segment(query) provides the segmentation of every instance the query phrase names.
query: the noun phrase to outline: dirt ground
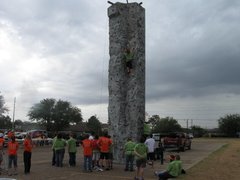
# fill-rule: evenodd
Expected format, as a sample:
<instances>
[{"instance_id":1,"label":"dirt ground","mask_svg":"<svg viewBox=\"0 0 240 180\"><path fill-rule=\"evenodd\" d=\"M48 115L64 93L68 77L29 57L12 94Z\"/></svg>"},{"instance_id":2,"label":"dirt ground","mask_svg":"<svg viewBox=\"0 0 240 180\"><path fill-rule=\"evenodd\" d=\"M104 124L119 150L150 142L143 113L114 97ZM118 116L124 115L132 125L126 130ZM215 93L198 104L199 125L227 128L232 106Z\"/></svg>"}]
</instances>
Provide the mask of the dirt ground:
<instances>
[{"instance_id":1,"label":"dirt ground","mask_svg":"<svg viewBox=\"0 0 240 180\"><path fill-rule=\"evenodd\" d=\"M194 139L192 145L192 149L179 153L183 162L183 167L187 170L187 174L179 177L178 179L190 180L219 180L240 179L240 173L239 169L240 165L240 155L239 157L240 149L240 140L236 139ZM81 148L78 148L77 159L77 167L68 167L68 153L65 154L64 163L64 167L60 168L51 166L52 151L50 146L45 146L43 147L35 147L32 154L32 163L31 172L28 176L23 173L22 148L18 151L18 175L9 177L6 173L0 174L0 178L10 178L20 180L75 180L79 179L84 180L116 180L133 179L135 172L124 172L124 165L120 164L114 164L113 170L100 172L95 171L91 173L85 173L82 168L83 160ZM158 159L153 166L155 167L147 166L145 170L145 180L155 180L159 178L154 176L154 171L160 171L165 169L167 165L167 162L162 166ZM165 157L170 154L177 154L177 151L169 151L165 153Z\"/></svg>"}]
</instances>

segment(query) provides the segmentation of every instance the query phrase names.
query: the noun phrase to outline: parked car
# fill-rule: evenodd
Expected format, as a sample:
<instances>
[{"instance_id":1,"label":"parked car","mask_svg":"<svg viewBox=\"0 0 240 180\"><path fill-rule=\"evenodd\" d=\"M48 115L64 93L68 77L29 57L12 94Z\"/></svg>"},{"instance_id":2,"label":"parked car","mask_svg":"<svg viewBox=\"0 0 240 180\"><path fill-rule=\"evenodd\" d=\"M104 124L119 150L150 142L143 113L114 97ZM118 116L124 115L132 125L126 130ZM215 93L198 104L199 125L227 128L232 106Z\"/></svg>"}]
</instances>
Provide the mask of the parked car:
<instances>
[{"instance_id":1,"label":"parked car","mask_svg":"<svg viewBox=\"0 0 240 180\"><path fill-rule=\"evenodd\" d=\"M170 133L165 137L163 139L163 145L165 149L172 148L176 148L180 151L185 151L186 148L191 149L191 142L192 144L190 137L189 138L188 134L181 132L173 132L175 133Z\"/></svg>"}]
</instances>

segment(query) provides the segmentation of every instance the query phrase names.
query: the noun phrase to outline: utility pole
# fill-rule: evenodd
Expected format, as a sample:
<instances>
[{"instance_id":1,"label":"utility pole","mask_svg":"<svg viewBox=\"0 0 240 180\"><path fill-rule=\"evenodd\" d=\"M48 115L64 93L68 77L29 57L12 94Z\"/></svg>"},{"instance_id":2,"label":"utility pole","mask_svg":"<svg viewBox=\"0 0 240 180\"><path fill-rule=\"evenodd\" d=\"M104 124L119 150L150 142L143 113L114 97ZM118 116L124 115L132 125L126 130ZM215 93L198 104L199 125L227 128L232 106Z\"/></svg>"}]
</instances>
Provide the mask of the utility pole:
<instances>
[{"instance_id":1,"label":"utility pole","mask_svg":"<svg viewBox=\"0 0 240 180\"><path fill-rule=\"evenodd\" d=\"M12 128L14 131L15 127L15 107L16 101L16 97L14 97L14 102L13 115L13 119L12 117L13 121Z\"/></svg>"}]
</instances>

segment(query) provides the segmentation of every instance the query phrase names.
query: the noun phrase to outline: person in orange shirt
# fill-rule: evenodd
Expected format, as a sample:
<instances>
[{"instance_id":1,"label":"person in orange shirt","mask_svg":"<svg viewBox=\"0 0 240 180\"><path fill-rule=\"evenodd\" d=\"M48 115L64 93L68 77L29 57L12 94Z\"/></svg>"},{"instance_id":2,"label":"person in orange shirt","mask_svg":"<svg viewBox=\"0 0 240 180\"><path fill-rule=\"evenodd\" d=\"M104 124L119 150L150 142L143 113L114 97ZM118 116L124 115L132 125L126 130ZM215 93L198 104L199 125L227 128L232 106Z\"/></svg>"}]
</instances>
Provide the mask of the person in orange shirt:
<instances>
[{"instance_id":1,"label":"person in orange shirt","mask_svg":"<svg viewBox=\"0 0 240 180\"><path fill-rule=\"evenodd\" d=\"M93 144L92 140L89 139L89 135L86 135L84 140L82 142L83 149L84 159L84 170L87 171L92 172L92 158Z\"/></svg>"},{"instance_id":2,"label":"person in orange shirt","mask_svg":"<svg viewBox=\"0 0 240 180\"><path fill-rule=\"evenodd\" d=\"M16 141L15 140L15 136L12 136L11 139L12 140L8 142L8 174L9 176L13 175L17 175L17 153L19 146L18 142ZM11 173L12 163L14 164L14 169L13 173Z\"/></svg>"},{"instance_id":3,"label":"person in orange shirt","mask_svg":"<svg viewBox=\"0 0 240 180\"><path fill-rule=\"evenodd\" d=\"M4 144L4 140L3 135L4 137L3 133L0 133L0 175L1 173L1 166L3 159L4 151L3 153Z\"/></svg>"},{"instance_id":4,"label":"person in orange shirt","mask_svg":"<svg viewBox=\"0 0 240 180\"><path fill-rule=\"evenodd\" d=\"M30 173L31 163L31 157L33 144L32 143L31 136L28 134L25 138L23 143L24 147L23 157L24 163L24 173L26 174Z\"/></svg>"},{"instance_id":5,"label":"person in orange shirt","mask_svg":"<svg viewBox=\"0 0 240 180\"><path fill-rule=\"evenodd\" d=\"M100 148L100 160L99 162L102 167L103 167L103 161L105 158L106 170L110 170L109 157L110 147L112 143L112 141L109 137L107 132L103 135L105 136L100 137L98 143L98 144Z\"/></svg>"}]
</instances>

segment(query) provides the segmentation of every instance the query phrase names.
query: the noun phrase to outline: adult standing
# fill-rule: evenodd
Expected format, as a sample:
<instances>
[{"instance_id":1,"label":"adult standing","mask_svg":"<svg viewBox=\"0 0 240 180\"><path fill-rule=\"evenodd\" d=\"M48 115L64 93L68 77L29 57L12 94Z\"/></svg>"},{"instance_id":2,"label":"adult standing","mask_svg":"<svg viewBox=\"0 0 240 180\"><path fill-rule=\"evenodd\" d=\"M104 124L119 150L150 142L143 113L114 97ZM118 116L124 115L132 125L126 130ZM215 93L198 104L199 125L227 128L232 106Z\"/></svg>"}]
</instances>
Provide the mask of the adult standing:
<instances>
[{"instance_id":1,"label":"adult standing","mask_svg":"<svg viewBox=\"0 0 240 180\"><path fill-rule=\"evenodd\" d=\"M55 151L53 147L53 146L57 139L57 135L56 133L52 141L52 166L55 166L56 162L56 156Z\"/></svg>"},{"instance_id":2,"label":"adult standing","mask_svg":"<svg viewBox=\"0 0 240 180\"><path fill-rule=\"evenodd\" d=\"M155 154L154 152L155 148L155 141L152 134L151 133L149 137L145 142L146 146L147 144L148 150L147 159L149 164L153 166L152 167L154 166Z\"/></svg>"},{"instance_id":3,"label":"adult standing","mask_svg":"<svg viewBox=\"0 0 240 180\"><path fill-rule=\"evenodd\" d=\"M19 146L18 142L15 140L15 136L12 136L10 141L8 143L8 174L9 176L13 175L17 175L17 153ZM12 171L12 162L14 166L14 171Z\"/></svg>"},{"instance_id":4,"label":"adult standing","mask_svg":"<svg viewBox=\"0 0 240 180\"><path fill-rule=\"evenodd\" d=\"M63 160L65 148L66 143L65 140L62 139L62 135L61 133L57 135L57 138L53 145L53 148L55 152L56 162L56 166L59 167L63 167Z\"/></svg>"},{"instance_id":5,"label":"adult standing","mask_svg":"<svg viewBox=\"0 0 240 180\"><path fill-rule=\"evenodd\" d=\"M101 167L103 167L103 162L105 158L106 167L106 170L110 170L109 155L110 147L112 143L112 140L110 139L109 138L107 131L106 133L105 131L104 136L100 137L98 143L98 144L100 148L100 159L99 164L100 162Z\"/></svg>"},{"instance_id":6,"label":"adult standing","mask_svg":"<svg viewBox=\"0 0 240 180\"><path fill-rule=\"evenodd\" d=\"M69 159L69 166L74 166L72 167L76 166L76 154L77 150L76 143L75 135L74 134L70 134L70 138L67 142L68 147Z\"/></svg>"},{"instance_id":7,"label":"adult standing","mask_svg":"<svg viewBox=\"0 0 240 180\"><path fill-rule=\"evenodd\" d=\"M136 173L135 180L143 180L144 178L144 168L146 167L147 157L148 148L147 147L144 143L145 142L145 138L143 135L140 140L140 143L137 143L135 147L134 148L134 153L136 157L136 163L137 169Z\"/></svg>"},{"instance_id":8,"label":"adult standing","mask_svg":"<svg viewBox=\"0 0 240 180\"><path fill-rule=\"evenodd\" d=\"M4 150L4 140L3 135L4 137L3 133L0 133L0 175L2 170L1 167L1 165L3 161L3 157L4 153L3 148Z\"/></svg>"},{"instance_id":9,"label":"adult standing","mask_svg":"<svg viewBox=\"0 0 240 180\"><path fill-rule=\"evenodd\" d=\"M23 144L24 146L23 158L24 162L24 173L26 174L30 173L31 164L32 148L33 146L31 136L28 134L24 140Z\"/></svg>"},{"instance_id":10,"label":"adult standing","mask_svg":"<svg viewBox=\"0 0 240 180\"><path fill-rule=\"evenodd\" d=\"M129 137L127 141L124 146L124 150L125 158L126 162L125 160L125 169L123 170L128 171L133 171L134 154L134 148L136 144L134 143L130 137Z\"/></svg>"}]
</instances>

